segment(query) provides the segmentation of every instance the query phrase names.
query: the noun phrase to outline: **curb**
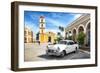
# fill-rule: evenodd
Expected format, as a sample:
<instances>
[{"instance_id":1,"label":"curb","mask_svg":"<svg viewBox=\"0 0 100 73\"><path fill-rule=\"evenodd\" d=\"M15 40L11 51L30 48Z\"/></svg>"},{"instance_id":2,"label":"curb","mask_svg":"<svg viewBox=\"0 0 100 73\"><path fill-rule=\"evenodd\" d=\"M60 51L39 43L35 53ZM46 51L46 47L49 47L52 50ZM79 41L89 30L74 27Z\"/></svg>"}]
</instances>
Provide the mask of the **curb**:
<instances>
[{"instance_id":1,"label":"curb","mask_svg":"<svg viewBox=\"0 0 100 73\"><path fill-rule=\"evenodd\" d=\"M90 52L80 49L80 51L85 53L90 54Z\"/></svg>"}]
</instances>

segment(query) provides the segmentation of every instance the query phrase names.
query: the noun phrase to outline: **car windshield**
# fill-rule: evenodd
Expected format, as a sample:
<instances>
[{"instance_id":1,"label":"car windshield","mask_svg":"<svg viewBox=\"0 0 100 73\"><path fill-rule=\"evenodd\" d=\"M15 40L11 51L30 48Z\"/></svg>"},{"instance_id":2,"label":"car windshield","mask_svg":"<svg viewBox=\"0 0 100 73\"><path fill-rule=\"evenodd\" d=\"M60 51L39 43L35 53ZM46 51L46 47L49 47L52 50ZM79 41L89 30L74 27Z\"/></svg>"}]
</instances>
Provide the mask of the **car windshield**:
<instances>
[{"instance_id":1,"label":"car windshield","mask_svg":"<svg viewBox=\"0 0 100 73\"><path fill-rule=\"evenodd\" d=\"M60 41L59 44L67 44L67 42L65 41Z\"/></svg>"}]
</instances>

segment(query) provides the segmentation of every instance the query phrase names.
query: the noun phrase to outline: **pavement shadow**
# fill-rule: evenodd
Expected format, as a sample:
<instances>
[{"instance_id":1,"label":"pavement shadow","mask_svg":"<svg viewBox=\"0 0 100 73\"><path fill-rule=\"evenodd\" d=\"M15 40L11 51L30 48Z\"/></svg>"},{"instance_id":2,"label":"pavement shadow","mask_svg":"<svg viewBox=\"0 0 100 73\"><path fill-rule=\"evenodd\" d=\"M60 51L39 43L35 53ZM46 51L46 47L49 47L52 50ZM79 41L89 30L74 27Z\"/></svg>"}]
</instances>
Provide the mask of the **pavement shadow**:
<instances>
[{"instance_id":1,"label":"pavement shadow","mask_svg":"<svg viewBox=\"0 0 100 73\"><path fill-rule=\"evenodd\" d=\"M43 58L49 60L62 60L73 59L69 57L75 56L74 55L79 53L79 51L76 52L72 52L67 54L63 57L59 56L54 56L52 55L50 56L46 54L39 55L38 57ZM76 59L77 59L77 58L76 57Z\"/></svg>"},{"instance_id":2,"label":"pavement shadow","mask_svg":"<svg viewBox=\"0 0 100 73\"><path fill-rule=\"evenodd\" d=\"M44 54L37 57L48 59L46 60L61 60L65 57L55 56L51 55L51 56Z\"/></svg>"},{"instance_id":3,"label":"pavement shadow","mask_svg":"<svg viewBox=\"0 0 100 73\"><path fill-rule=\"evenodd\" d=\"M74 52L67 54L63 57L57 56L52 56L54 55L50 56L46 54L39 55L38 57L43 58L47 60L67 60L71 59L69 60L76 59L85 59L90 58L90 55L87 54L83 52L80 51Z\"/></svg>"}]
</instances>

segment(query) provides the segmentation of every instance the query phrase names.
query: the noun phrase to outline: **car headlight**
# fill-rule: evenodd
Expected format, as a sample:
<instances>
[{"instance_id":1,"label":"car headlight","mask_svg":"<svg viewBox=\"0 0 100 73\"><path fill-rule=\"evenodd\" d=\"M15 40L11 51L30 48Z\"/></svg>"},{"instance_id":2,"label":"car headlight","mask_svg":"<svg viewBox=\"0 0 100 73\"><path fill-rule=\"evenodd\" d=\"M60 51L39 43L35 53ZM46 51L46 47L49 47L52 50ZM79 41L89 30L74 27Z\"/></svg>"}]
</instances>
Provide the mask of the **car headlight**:
<instances>
[{"instance_id":1,"label":"car headlight","mask_svg":"<svg viewBox=\"0 0 100 73\"><path fill-rule=\"evenodd\" d=\"M57 50L57 52L61 49L58 47Z\"/></svg>"}]
</instances>

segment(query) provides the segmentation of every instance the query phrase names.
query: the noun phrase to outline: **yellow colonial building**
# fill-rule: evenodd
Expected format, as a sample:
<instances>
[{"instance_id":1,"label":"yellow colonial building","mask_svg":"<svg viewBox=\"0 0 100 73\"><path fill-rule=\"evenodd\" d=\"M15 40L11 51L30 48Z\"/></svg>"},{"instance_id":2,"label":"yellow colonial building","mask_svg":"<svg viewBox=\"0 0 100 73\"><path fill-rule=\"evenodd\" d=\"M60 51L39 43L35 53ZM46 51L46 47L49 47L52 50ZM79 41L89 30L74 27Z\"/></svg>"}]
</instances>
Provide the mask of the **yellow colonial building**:
<instances>
[{"instance_id":1,"label":"yellow colonial building","mask_svg":"<svg viewBox=\"0 0 100 73\"><path fill-rule=\"evenodd\" d=\"M25 26L24 33L24 43L33 43L33 32L30 28L26 27Z\"/></svg>"},{"instance_id":2,"label":"yellow colonial building","mask_svg":"<svg viewBox=\"0 0 100 73\"><path fill-rule=\"evenodd\" d=\"M55 43L56 35L55 33L50 31L48 32L45 31L46 27L45 22L45 18L42 16L40 16L40 23L39 21L40 25L39 28L40 29L39 33L40 31L39 38L40 43L49 43L47 42Z\"/></svg>"}]
</instances>

